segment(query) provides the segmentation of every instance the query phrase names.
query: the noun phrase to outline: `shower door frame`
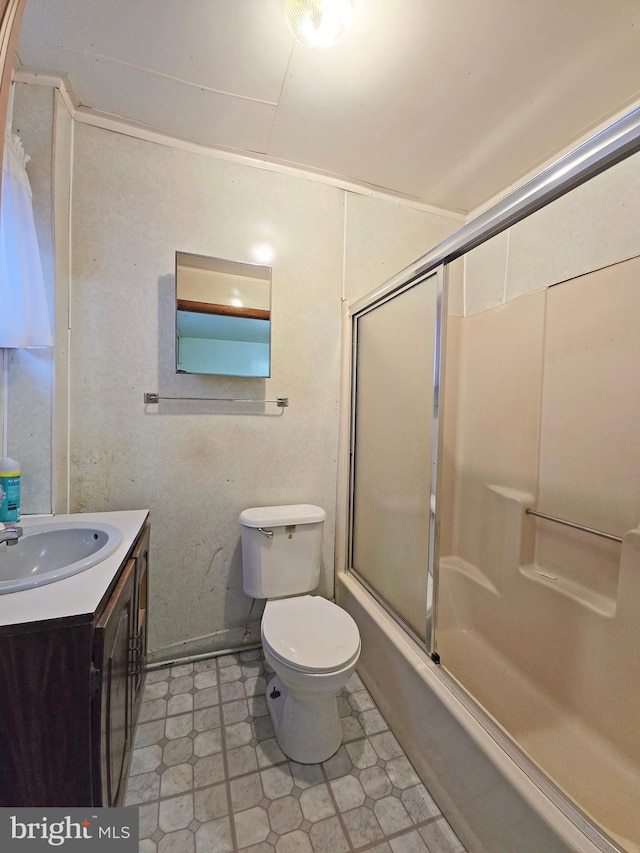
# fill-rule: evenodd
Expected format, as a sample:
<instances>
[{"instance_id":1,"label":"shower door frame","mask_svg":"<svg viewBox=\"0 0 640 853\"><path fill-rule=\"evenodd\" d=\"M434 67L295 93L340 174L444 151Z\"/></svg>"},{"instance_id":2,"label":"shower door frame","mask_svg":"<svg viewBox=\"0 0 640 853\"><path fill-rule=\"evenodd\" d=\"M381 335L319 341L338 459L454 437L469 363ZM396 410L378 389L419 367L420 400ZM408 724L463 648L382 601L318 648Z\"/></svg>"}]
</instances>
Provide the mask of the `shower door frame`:
<instances>
[{"instance_id":1,"label":"shower door frame","mask_svg":"<svg viewBox=\"0 0 640 853\"><path fill-rule=\"evenodd\" d=\"M442 383L447 311L447 265L441 264L403 282L396 287L383 292L375 291L350 307L351 345L349 461L349 484L346 570L355 576L373 597L436 662L435 645L438 575L436 565L438 549L439 528L436 511L437 503L438 467L442 446L441 412L443 399ZM431 388L425 388L425 394L432 394L431 448L430 458L429 494L428 545L425 562L426 598L427 604L425 616L425 638L421 637L403 617L353 566L356 463L356 428L358 352L358 323L363 317L415 287L425 283L435 277L436 300L433 359L433 380ZM431 612L429 612L429 587L431 587Z\"/></svg>"},{"instance_id":2,"label":"shower door frame","mask_svg":"<svg viewBox=\"0 0 640 853\"><path fill-rule=\"evenodd\" d=\"M436 336L437 380L434 384L434 404L435 442L432 435L432 470L437 471L442 441L440 411L443 401L442 362L446 313L446 283L448 264L611 167L640 151L640 107L636 107L516 189L387 281L348 307L352 339L351 344L348 482L346 529L345 571L354 575L382 606L437 663L439 659L436 650L438 574L437 569L437 545L439 526L436 509L437 481L431 495L428 575L433 579L432 621L426 632L427 642L423 641L398 613L388 606L352 567L353 533L353 508L355 441L355 369L357 346L357 318L434 273L440 275L438 312L440 331Z\"/></svg>"}]
</instances>

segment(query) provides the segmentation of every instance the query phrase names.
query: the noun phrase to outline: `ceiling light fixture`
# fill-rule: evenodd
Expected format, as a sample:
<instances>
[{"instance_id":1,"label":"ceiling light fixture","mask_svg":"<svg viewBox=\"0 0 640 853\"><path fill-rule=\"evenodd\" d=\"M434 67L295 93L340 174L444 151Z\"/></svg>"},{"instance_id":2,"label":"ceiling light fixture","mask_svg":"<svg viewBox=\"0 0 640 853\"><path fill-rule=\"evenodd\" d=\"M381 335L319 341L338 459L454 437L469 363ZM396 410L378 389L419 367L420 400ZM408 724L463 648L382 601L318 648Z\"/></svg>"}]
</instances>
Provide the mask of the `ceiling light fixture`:
<instances>
[{"instance_id":1,"label":"ceiling light fixture","mask_svg":"<svg viewBox=\"0 0 640 853\"><path fill-rule=\"evenodd\" d=\"M289 27L295 39L306 47L315 48L326 48L332 46L343 36L351 21L353 10L353 0L285 0L285 16Z\"/></svg>"}]
</instances>

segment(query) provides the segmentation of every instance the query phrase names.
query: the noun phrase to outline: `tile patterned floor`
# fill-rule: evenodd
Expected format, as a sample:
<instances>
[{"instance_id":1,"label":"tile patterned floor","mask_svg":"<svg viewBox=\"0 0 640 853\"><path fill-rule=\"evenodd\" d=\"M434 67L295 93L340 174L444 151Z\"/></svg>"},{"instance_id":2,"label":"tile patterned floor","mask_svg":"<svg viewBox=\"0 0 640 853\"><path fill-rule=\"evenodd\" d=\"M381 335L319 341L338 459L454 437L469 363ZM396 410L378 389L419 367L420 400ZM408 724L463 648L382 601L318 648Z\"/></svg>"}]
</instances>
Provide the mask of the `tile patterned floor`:
<instances>
[{"instance_id":1,"label":"tile patterned floor","mask_svg":"<svg viewBox=\"0 0 640 853\"><path fill-rule=\"evenodd\" d=\"M264 695L269 672L259 650L148 672L134 748L125 804L140 807L140 853L338 853L365 851L372 853L465 853L461 845L420 780L358 676L354 674L339 698L345 740L337 754L321 765L301 765L287 759L276 743Z\"/></svg>"}]
</instances>

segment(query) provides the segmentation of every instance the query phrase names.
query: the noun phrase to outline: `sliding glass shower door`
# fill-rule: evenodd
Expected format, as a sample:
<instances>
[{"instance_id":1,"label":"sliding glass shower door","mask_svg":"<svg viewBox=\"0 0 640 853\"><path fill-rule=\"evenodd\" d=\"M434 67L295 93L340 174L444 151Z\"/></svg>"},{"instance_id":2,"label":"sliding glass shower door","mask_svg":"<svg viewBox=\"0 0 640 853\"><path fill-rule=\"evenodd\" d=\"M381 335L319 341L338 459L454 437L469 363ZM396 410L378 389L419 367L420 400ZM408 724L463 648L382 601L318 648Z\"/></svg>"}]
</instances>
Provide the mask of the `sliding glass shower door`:
<instances>
[{"instance_id":1,"label":"sliding glass shower door","mask_svg":"<svg viewBox=\"0 0 640 853\"><path fill-rule=\"evenodd\" d=\"M353 313L354 359L353 365L350 568L374 596L427 646L433 585L429 571L430 553L434 548L435 472L437 457L438 364L441 341L440 316L443 299L443 272L441 268L357 310Z\"/></svg>"}]
</instances>

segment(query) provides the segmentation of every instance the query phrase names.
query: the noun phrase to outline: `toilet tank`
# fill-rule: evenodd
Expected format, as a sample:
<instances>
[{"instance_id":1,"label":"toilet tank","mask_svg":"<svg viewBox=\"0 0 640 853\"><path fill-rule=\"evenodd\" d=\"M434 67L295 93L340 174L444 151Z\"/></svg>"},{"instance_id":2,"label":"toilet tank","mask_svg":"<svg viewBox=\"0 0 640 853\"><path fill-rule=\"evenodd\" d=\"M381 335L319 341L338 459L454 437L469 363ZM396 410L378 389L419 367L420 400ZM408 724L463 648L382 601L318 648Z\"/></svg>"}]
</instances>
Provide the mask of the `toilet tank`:
<instances>
[{"instance_id":1,"label":"toilet tank","mask_svg":"<svg viewBox=\"0 0 640 853\"><path fill-rule=\"evenodd\" d=\"M277 598L307 593L315 589L319 582L323 526L326 514L322 508L307 504L251 508L243 511L240 515L242 541L243 585L245 593L254 598Z\"/></svg>"}]
</instances>

